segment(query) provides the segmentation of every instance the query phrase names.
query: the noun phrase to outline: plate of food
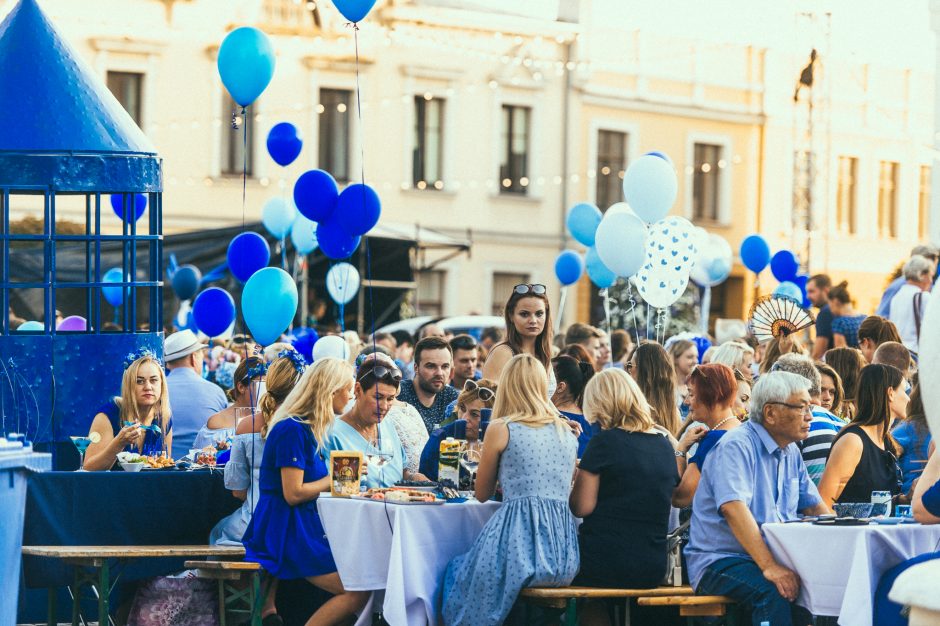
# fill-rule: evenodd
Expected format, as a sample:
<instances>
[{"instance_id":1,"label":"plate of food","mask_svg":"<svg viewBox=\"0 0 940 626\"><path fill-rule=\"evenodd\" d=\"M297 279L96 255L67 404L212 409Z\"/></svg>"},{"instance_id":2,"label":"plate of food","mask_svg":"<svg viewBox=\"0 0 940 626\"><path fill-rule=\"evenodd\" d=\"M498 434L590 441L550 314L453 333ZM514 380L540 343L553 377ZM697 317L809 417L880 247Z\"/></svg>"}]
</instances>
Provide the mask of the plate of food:
<instances>
[{"instance_id":1,"label":"plate of food","mask_svg":"<svg viewBox=\"0 0 940 626\"><path fill-rule=\"evenodd\" d=\"M137 472L142 470L145 465L145 458L130 452L122 452L117 454L117 461L125 472Z\"/></svg>"},{"instance_id":2,"label":"plate of food","mask_svg":"<svg viewBox=\"0 0 940 626\"><path fill-rule=\"evenodd\" d=\"M164 470L175 469L176 462L173 459L166 456L147 456L145 457L140 457L144 459L144 464L142 468L143 471Z\"/></svg>"},{"instance_id":3,"label":"plate of food","mask_svg":"<svg viewBox=\"0 0 940 626\"><path fill-rule=\"evenodd\" d=\"M406 488L371 488L354 498L395 504L412 505L433 505L442 504L445 502L437 498L431 493L422 491L418 491Z\"/></svg>"}]
</instances>

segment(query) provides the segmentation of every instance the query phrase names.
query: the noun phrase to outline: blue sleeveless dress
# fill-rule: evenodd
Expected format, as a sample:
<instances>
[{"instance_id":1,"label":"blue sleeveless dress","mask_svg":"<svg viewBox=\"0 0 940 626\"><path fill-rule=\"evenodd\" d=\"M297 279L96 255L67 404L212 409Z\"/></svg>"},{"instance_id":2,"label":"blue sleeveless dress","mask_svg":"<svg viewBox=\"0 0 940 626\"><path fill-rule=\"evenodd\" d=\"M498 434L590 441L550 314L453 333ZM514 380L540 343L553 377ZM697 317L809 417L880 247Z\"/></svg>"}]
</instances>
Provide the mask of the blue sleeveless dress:
<instances>
[{"instance_id":1,"label":"blue sleeveless dress","mask_svg":"<svg viewBox=\"0 0 940 626\"><path fill-rule=\"evenodd\" d=\"M510 440L501 457L498 476L503 492L503 506L491 517L468 552L453 559L446 569L443 592L443 618L448 626L495 626L503 623L521 590L530 586L567 586L579 571L579 548L575 520L569 509L568 500L578 444L577 439L567 429L562 433L552 425L536 428L517 423L509 423Z\"/></svg>"},{"instance_id":2,"label":"blue sleeveless dress","mask_svg":"<svg viewBox=\"0 0 940 626\"><path fill-rule=\"evenodd\" d=\"M145 434L142 449L137 452L144 456L157 456L166 450L164 433L159 433L149 429ZM113 399L100 407L96 410L95 415L101 413L107 416L115 437L122 428L120 413L120 409ZM173 423L171 418L167 421L166 430L167 434L171 432ZM132 445L127 445L124 450L136 450L136 446Z\"/></svg>"},{"instance_id":3,"label":"blue sleeveless dress","mask_svg":"<svg viewBox=\"0 0 940 626\"><path fill-rule=\"evenodd\" d=\"M258 483L260 494L254 513L242 539L246 552L245 560L258 563L276 579L295 579L322 575L337 571L317 508L316 499L292 507L284 498L281 479L281 467L295 467L304 470L303 482L313 482L328 475L327 466L317 452L317 444L310 428L306 423L292 417L278 422L269 432L264 446Z\"/></svg>"}]
</instances>

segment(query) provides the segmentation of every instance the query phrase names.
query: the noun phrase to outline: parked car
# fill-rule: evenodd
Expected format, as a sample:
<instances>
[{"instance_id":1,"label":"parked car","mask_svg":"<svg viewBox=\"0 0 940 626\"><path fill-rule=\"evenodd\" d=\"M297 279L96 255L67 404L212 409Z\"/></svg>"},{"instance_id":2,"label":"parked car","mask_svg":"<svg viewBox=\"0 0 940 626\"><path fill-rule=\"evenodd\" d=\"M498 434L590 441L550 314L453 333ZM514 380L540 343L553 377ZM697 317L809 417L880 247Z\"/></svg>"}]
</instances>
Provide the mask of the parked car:
<instances>
[{"instance_id":1,"label":"parked car","mask_svg":"<svg viewBox=\"0 0 940 626\"><path fill-rule=\"evenodd\" d=\"M398 321L380 328L378 332L393 332L399 330L404 330L412 334L417 333L418 329L431 322L437 323L442 329L455 335L464 333L469 334L479 340L483 330L493 327L504 329L506 324L502 316L469 315L441 318L437 318L430 316L422 316Z\"/></svg>"}]
</instances>

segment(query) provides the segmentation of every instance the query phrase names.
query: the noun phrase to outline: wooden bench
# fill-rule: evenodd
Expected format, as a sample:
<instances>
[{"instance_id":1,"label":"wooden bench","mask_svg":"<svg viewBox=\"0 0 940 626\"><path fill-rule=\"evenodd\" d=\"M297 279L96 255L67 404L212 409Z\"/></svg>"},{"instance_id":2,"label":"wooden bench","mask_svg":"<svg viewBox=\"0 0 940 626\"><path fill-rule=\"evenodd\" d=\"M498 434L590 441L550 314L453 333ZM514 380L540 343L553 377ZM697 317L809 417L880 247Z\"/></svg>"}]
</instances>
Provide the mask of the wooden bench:
<instances>
[{"instance_id":1,"label":"wooden bench","mask_svg":"<svg viewBox=\"0 0 940 626\"><path fill-rule=\"evenodd\" d=\"M261 626L261 614L265 598L261 583L261 566L257 563L241 561L205 561L191 560L185 562L185 567L196 571L197 578L216 580L218 584L220 626L226 626L228 613L234 613L248 616L252 626Z\"/></svg>"},{"instance_id":2,"label":"wooden bench","mask_svg":"<svg viewBox=\"0 0 940 626\"><path fill-rule=\"evenodd\" d=\"M246 554L242 546L195 545L183 546L152 545L142 546L110 546L24 546L21 553L25 556L60 559L74 568L73 584L69 587L72 598L72 625L78 626L80 617L80 595L82 587L88 587L97 595L99 623L103 626L111 621L109 616L107 621L102 617L110 614L109 600L112 589L111 572L112 564L117 565L131 560L153 558L183 558L218 557L241 559ZM48 591L47 624L55 626L57 616L56 589L50 587Z\"/></svg>"},{"instance_id":3,"label":"wooden bench","mask_svg":"<svg viewBox=\"0 0 940 626\"><path fill-rule=\"evenodd\" d=\"M726 611L727 606L735 603L732 599L722 596L696 596L691 586L686 585L678 587L661 587L649 589L625 589L582 587L528 588L521 591L520 598L527 602L565 610L564 623L568 626L573 626L578 623L577 604L578 599L635 599L639 606L678 606L681 616L689 618L690 624L695 617L724 617L727 624L734 624L734 615Z\"/></svg>"},{"instance_id":4,"label":"wooden bench","mask_svg":"<svg viewBox=\"0 0 940 626\"><path fill-rule=\"evenodd\" d=\"M725 617L724 622L730 626L735 623L735 617L733 612L727 612L727 606L736 604L734 600L726 596L704 595L681 595L673 595L669 596L645 597L637 599L637 604L641 606L679 606L680 616L688 618L691 625L696 617Z\"/></svg>"}]
</instances>

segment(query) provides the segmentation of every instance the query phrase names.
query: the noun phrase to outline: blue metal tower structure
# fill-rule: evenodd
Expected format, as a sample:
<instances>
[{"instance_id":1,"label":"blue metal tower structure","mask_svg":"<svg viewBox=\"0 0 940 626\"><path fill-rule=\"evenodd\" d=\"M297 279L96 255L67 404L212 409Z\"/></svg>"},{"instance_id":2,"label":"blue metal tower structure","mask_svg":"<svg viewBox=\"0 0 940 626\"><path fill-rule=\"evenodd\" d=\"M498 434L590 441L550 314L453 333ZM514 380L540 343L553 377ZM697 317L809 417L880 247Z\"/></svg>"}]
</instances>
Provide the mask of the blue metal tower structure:
<instances>
[{"instance_id":1,"label":"blue metal tower structure","mask_svg":"<svg viewBox=\"0 0 940 626\"><path fill-rule=\"evenodd\" d=\"M0 26L0 225L0 404L0 433L23 432L36 443L51 445L87 431L96 406L120 392L123 356L144 346L162 355L163 284L162 245L162 164L155 148L99 78L59 34L35 0L20 0ZM10 330L8 316L12 293L42 294L43 330L23 332ZM135 195L147 195L146 227L140 230L135 219L124 219L121 235L102 235L102 208L105 219L118 220L111 212L110 195L119 195L126 215L134 213ZM102 287L121 289L121 331L105 331L102 320ZM59 234L56 227L57 205L84 206L84 234ZM77 332L57 331L53 320L65 293L72 295L66 315L80 315L87 320L86 330ZM41 234L13 234L10 217L31 211L42 216ZM120 249L122 283L105 283L102 279L108 268L102 268L102 250ZM11 257L32 255L30 272L11 274Z\"/></svg>"}]
</instances>

